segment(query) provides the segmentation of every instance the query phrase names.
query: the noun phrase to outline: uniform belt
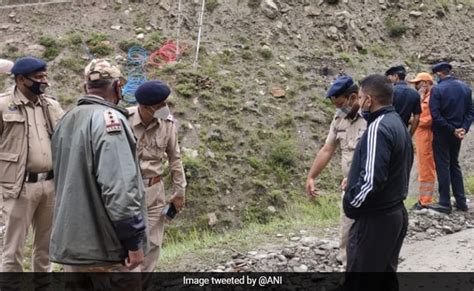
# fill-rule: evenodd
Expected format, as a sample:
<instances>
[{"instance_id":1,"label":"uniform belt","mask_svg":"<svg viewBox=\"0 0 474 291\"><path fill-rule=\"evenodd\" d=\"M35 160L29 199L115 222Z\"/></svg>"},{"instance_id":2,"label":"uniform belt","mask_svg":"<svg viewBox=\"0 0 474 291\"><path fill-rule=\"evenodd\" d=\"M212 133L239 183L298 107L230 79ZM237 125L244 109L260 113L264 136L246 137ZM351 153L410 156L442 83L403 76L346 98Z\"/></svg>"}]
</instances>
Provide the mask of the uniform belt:
<instances>
[{"instance_id":1,"label":"uniform belt","mask_svg":"<svg viewBox=\"0 0 474 291\"><path fill-rule=\"evenodd\" d=\"M32 173L26 172L25 177L25 182L28 183L35 183L37 182L50 180L54 178L54 175L52 169L51 171L40 173Z\"/></svg>"},{"instance_id":2,"label":"uniform belt","mask_svg":"<svg viewBox=\"0 0 474 291\"><path fill-rule=\"evenodd\" d=\"M144 177L143 182L145 186L145 187L149 187L153 186L153 185L158 183L161 182L161 176L154 176L156 177L149 178L145 178Z\"/></svg>"}]
</instances>

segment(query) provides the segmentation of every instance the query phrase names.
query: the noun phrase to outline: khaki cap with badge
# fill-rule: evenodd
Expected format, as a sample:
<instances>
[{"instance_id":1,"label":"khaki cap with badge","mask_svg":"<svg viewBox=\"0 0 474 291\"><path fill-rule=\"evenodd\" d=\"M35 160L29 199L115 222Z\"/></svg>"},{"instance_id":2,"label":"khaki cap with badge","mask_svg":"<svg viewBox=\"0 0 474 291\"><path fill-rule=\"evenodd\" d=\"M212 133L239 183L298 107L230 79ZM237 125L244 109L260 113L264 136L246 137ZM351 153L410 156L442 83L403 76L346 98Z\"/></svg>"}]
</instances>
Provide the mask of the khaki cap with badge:
<instances>
[{"instance_id":1,"label":"khaki cap with badge","mask_svg":"<svg viewBox=\"0 0 474 291\"><path fill-rule=\"evenodd\" d=\"M126 83L126 79L123 75L120 70L117 66L113 66L110 62L105 59L93 59L86 67L84 73L86 81L95 81L103 79L114 79L118 78L122 81L122 85Z\"/></svg>"}]
</instances>

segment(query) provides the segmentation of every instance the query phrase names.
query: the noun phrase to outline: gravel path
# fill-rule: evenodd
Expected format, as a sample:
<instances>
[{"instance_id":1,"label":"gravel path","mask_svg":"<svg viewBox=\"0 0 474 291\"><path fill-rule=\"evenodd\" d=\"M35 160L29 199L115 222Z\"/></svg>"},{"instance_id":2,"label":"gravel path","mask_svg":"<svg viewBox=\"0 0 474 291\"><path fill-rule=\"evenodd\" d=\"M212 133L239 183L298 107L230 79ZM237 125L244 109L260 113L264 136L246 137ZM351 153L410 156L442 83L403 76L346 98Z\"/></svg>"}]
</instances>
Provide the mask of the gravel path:
<instances>
[{"instance_id":1,"label":"gravel path","mask_svg":"<svg viewBox=\"0 0 474 291\"><path fill-rule=\"evenodd\" d=\"M401 256L403 260L399 266L399 272L474 272L474 247L472 238L474 237L474 229L468 229L457 233L429 240L420 241L404 245L401 252Z\"/></svg>"}]
</instances>

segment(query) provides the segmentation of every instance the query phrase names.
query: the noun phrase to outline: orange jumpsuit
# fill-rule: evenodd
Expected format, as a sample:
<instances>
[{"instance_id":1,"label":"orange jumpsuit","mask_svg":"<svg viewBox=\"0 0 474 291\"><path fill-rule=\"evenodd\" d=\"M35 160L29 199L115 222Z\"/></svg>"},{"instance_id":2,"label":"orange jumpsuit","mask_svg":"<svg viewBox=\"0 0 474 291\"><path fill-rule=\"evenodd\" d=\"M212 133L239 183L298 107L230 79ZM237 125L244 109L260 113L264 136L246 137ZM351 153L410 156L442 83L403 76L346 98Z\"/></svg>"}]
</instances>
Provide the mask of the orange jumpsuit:
<instances>
[{"instance_id":1,"label":"orange jumpsuit","mask_svg":"<svg viewBox=\"0 0 474 291\"><path fill-rule=\"evenodd\" d=\"M433 135L431 127L432 123L432 119L429 104L431 89L421 95L421 107L422 111L420 117L419 124L414 134L419 173L419 201L421 205L426 205L432 203L432 199L436 177L436 173L432 147Z\"/></svg>"}]
</instances>

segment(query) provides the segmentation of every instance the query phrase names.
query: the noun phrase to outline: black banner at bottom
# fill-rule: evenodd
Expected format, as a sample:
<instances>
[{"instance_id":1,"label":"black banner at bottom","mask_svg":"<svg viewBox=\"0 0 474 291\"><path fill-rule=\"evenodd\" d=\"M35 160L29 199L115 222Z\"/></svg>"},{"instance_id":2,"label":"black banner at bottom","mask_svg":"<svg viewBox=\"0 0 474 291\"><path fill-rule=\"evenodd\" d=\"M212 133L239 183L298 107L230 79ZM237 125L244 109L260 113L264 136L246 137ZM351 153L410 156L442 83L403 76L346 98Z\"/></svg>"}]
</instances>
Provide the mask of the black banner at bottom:
<instances>
[{"instance_id":1,"label":"black banner at bottom","mask_svg":"<svg viewBox=\"0 0 474 291\"><path fill-rule=\"evenodd\" d=\"M474 273L0 273L0 291L21 290L42 290L100 291L105 290L109 291L176 290L258 290L262 289L271 290L313 290L317 291L344 290L354 290L367 291L371 290L390 291L411 291L415 290L430 291L474 291Z\"/></svg>"}]
</instances>

